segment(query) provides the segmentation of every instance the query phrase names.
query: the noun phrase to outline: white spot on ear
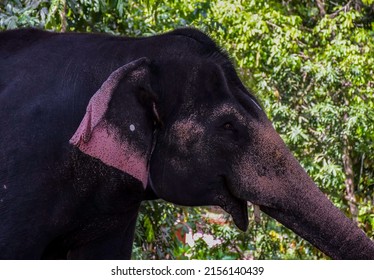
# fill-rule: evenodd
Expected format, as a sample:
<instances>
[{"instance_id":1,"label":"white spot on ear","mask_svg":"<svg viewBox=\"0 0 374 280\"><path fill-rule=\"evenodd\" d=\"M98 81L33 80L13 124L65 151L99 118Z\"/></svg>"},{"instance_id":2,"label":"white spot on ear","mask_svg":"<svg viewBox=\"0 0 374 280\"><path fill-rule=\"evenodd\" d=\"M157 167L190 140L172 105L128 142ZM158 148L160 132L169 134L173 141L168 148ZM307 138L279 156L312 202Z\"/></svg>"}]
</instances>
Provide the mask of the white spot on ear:
<instances>
[{"instance_id":1,"label":"white spot on ear","mask_svg":"<svg viewBox=\"0 0 374 280\"><path fill-rule=\"evenodd\" d=\"M4 183L3 188L3 189L7 189L7 187Z\"/></svg>"},{"instance_id":2,"label":"white spot on ear","mask_svg":"<svg viewBox=\"0 0 374 280\"><path fill-rule=\"evenodd\" d=\"M132 123L129 127L130 131L133 131L131 132L135 131L135 127Z\"/></svg>"}]
</instances>

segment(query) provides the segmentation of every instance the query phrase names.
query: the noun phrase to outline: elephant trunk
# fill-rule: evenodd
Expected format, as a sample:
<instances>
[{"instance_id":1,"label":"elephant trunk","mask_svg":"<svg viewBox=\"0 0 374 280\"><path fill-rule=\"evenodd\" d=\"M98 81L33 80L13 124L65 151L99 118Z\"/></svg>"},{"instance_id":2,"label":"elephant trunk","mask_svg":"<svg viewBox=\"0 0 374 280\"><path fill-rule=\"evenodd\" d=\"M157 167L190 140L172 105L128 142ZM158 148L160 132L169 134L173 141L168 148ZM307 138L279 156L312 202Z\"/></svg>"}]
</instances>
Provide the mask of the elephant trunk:
<instances>
[{"instance_id":1,"label":"elephant trunk","mask_svg":"<svg viewBox=\"0 0 374 280\"><path fill-rule=\"evenodd\" d=\"M337 208L328 199L315 184L289 150L274 129L269 125L257 128L258 134L253 137L253 145L237 167L239 182L232 192L238 197L259 205L261 210L277 220L311 243L333 259L374 259L374 244L356 224L348 218Z\"/></svg>"},{"instance_id":2,"label":"elephant trunk","mask_svg":"<svg viewBox=\"0 0 374 280\"><path fill-rule=\"evenodd\" d=\"M293 207L278 209L264 206L260 206L261 210L277 220L311 243L327 255L334 259L374 259L374 243L366 236L364 232L360 229L327 199L325 195L312 182L310 184L302 186L306 189L303 194L299 194L292 202Z\"/></svg>"},{"instance_id":3,"label":"elephant trunk","mask_svg":"<svg viewBox=\"0 0 374 280\"><path fill-rule=\"evenodd\" d=\"M286 157L287 158L284 163L288 168L284 170L283 174L277 176L275 181L278 181L278 186L283 192L283 196L275 203L264 204L259 208L264 212L277 220L311 243L333 259L374 259L374 244L354 222L348 218L336 207L332 203L320 190L289 151Z\"/></svg>"}]
</instances>

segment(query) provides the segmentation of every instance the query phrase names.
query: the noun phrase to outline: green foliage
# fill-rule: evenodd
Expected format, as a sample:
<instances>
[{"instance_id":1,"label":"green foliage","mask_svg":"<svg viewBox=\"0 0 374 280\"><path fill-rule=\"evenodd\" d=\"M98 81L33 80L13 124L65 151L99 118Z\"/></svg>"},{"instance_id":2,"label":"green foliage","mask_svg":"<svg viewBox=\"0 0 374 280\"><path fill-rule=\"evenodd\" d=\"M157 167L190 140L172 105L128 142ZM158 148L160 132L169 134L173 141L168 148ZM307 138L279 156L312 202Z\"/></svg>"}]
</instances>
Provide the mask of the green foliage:
<instances>
[{"instance_id":1,"label":"green foliage","mask_svg":"<svg viewBox=\"0 0 374 280\"><path fill-rule=\"evenodd\" d=\"M0 30L31 26L59 31L102 32L134 36L155 34L184 26L194 26L210 34L231 56L243 81L256 93L276 128L295 155L316 182L335 204L348 215L352 215L346 195L347 188L345 182L347 171L342 157L348 156L352 162L355 203L358 207L358 223L370 237L374 236L374 56L374 4L372 0L361 1L327 0L323 1L227 0L202 1L116 0L25 0L3 0L0 4ZM208 222L205 217L205 209L180 208L163 202L149 202L143 204L138 221L133 257L137 259L183 259L187 258L214 259L272 258L277 259L306 259L325 258L320 252L288 230L264 215L261 224L250 222L250 228L247 233L241 233L231 223L220 225ZM189 231L213 235L221 243L211 247L201 238L196 240L194 246L183 244L174 233Z\"/></svg>"},{"instance_id":2,"label":"green foliage","mask_svg":"<svg viewBox=\"0 0 374 280\"><path fill-rule=\"evenodd\" d=\"M234 226L230 216L222 211L218 213L214 210L215 216L219 217L219 221L211 218L212 212L209 208L181 208L165 202L149 202L143 204L138 221L133 257L135 259L254 259L322 259L326 257L307 242L284 227L280 227L278 223L264 216L258 224L251 219L248 232L244 233L240 231ZM193 240L193 244L187 240L183 240L188 233ZM253 215L252 207L248 208L251 218Z\"/></svg>"}]
</instances>

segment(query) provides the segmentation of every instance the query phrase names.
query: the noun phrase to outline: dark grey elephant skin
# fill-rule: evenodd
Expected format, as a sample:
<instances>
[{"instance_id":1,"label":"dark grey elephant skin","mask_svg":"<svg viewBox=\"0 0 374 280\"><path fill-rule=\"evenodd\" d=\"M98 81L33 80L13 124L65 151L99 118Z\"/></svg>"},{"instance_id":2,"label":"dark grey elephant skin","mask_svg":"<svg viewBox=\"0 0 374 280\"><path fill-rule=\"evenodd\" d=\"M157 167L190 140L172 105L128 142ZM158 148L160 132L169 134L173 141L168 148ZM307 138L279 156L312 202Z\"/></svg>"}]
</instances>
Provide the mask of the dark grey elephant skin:
<instances>
[{"instance_id":1,"label":"dark grey elephant skin","mask_svg":"<svg viewBox=\"0 0 374 280\"><path fill-rule=\"evenodd\" d=\"M190 206L207 205L218 205L231 214L236 225L244 231L248 227L247 201L259 205L260 209L293 230L331 257L338 259L374 259L374 243L333 205L312 181L294 158L274 129L256 100L243 86L227 56L204 33L191 29L182 29L161 35L144 38L132 38L87 34L60 34L31 30L6 31L0 34L0 259L130 259L135 225L139 206L142 200L160 198L178 204Z\"/></svg>"}]
</instances>

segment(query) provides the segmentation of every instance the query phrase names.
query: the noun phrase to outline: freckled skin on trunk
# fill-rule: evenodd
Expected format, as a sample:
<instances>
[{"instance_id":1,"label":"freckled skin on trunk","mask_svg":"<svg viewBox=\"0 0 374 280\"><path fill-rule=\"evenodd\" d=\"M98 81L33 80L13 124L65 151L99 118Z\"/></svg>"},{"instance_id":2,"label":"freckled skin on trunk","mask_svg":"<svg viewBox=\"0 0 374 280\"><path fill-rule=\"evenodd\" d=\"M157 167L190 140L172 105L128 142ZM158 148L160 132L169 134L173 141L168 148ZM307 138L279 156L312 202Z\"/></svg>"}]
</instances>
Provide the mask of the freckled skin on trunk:
<instances>
[{"instance_id":1,"label":"freckled skin on trunk","mask_svg":"<svg viewBox=\"0 0 374 280\"><path fill-rule=\"evenodd\" d=\"M374 243L367 237L363 231L356 226L354 222L349 219L329 201L326 197L310 179L309 182L296 186L291 186L294 190L295 194L288 205L279 209L264 206L260 206L261 210L277 220L311 243L333 259L374 259ZM303 178L308 175L300 174ZM307 177L304 181L307 181Z\"/></svg>"},{"instance_id":2,"label":"freckled skin on trunk","mask_svg":"<svg viewBox=\"0 0 374 280\"><path fill-rule=\"evenodd\" d=\"M246 187L242 187L239 196L259 205L261 210L277 220L311 243L333 259L374 259L374 243L359 228L328 200L311 179L286 147L281 139L269 123L256 130L258 133L251 152L245 158L246 163L242 163L240 170L240 177L245 179ZM258 164L258 153L262 156L262 164Z\"/></svg>"}]
</instances>

